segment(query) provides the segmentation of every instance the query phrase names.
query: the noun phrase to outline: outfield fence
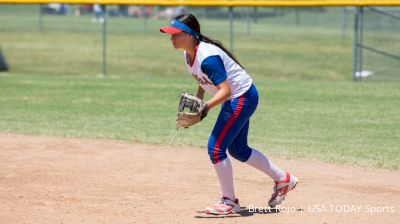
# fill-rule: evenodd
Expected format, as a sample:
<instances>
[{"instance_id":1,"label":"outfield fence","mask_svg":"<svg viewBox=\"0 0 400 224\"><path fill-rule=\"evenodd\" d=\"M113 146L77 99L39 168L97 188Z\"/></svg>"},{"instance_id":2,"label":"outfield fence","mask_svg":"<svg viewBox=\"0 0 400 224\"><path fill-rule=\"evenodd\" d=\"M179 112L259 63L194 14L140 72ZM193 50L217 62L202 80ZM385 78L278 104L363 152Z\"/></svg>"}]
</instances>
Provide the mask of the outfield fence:
<instances>
[{"instance_id":1,"label":"outfield fence","mask_svg":"<svg viewBox=\"0 0 400 224\"><path fill-rule=\"evenodd\" d=\"M211 23L208 33L228 34L230 50L234 50L234 35L268 35L270 31L268 26L285 27L313 27L340 32L343 40L353 39L353 68L352 75L354 82L369 78L375 79L378 74L380 79L398 79L395 71L400 64L399 55L400 50L398 37L400 30L398 18L400 18L399 9L400 1L369 1L364 0L352 1L336 1L332 0L320 1L313 0L251 1L208 1L204 0L192 1L175 1L171 0L161 1L103 0L94 1L86 0L72 0L60 1L56 4L46 0L0 0L0 4L12 4L15 9L28 12L30 17L0 15L0 30L6 30L27 29L26 23L32 24L29 29L35 29L40 32L67 30L74 32L86 32L101 33L102 37L101 68L101 74L107 74L107 33L126 33L145 32L156 30L155 24L164 24L175 15L184 12L192 12L203 21ZM96 12L94 5L99 8L101 12ZM134 19L135 23L130 23L128 19ZM58 5L52 9L50 5ZM31 5L35 2L39 5ZM13 4L21 4L19 7ZM282 31L283 36L286 31Z\"/></svg>"},{"instance_id":2,"label":"outfield fence","mask_svg":"<svg viewBox=\"0 0 400 224\"><path fill-rule=\"evenodd\" d=\"M375 5L382 6L391 6L400 5L400 1L396 0L57 0L58 3L81 4L117 4L140 5L174 6L226 6L230 7L247 6L315 6L371 6ZM51 0L0 0L0 3L23 4L42 3L42 4L55 2Z\"/></svg>"},{"instance_id":3,"label":"outfield fence","mask_svg":"<svg viewBox=\"0 0 400 224\"><path fill-rule=\"evenodd\" d=\"M354 38L353 81L360 81L364 79L373 79L398 80L399 76L398 72L400 68L400 8L382 8L368 6L370 7L362 7L358 8L355 18L355 24L354 28L355 32Z\"/></svg>"}]
</instances>

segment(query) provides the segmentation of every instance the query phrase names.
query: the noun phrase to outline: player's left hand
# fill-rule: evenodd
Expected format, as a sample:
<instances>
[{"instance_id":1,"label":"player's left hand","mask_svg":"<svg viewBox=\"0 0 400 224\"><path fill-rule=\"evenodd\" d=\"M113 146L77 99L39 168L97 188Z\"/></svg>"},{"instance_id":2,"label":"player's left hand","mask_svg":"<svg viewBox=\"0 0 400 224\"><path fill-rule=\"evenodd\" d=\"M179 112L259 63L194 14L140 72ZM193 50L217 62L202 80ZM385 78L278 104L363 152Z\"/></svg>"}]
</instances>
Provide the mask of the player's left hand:
<instances>
[{"instance_id":1,"label":"player's left hand","mask_svg":"<svg viewBox=\"0 0 400 224\"><path fill-rule=\"evenodd\" d=\"M176 126L177 128L182 127L186 128L199 122L204 119L207 115L209 109L207 105L204 101L193 95L189 93L185 92L181 94L181 95L176 118ZM187 109L187 111L184 110Z\"/></svg>"}]
</instances>

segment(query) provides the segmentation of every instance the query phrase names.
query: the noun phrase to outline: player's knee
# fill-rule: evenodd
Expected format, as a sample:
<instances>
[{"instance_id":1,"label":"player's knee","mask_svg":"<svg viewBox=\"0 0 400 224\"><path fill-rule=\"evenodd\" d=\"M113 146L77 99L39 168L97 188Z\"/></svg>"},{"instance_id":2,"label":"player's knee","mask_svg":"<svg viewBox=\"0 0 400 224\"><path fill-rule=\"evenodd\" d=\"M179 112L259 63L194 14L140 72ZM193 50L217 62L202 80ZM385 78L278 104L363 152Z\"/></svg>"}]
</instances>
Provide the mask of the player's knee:
<instances>
[{"instance_id":1,"label":"player's knee","mask_svg":"<svg viewBox=\"0 0 400 224\"><path fill-rule=\"evenodd\" d=\"M251 154L251 149L248 145L244 145L232 143L229 147L228 151L231 156L236 159L242 162L246 162L249 158Z\"/></svg>"},{"instance_id":2,"label":"player's knee","mask_svg":"<svg viewBox=\"0 0 400 224\"><path fill-rule=\"evenodd\" d=\"M227 157L226 150L222 150L221 148L215 146L215 144L208 144L208 154L212 163L214 164L225 159Z\"/></svg>"}]
</instances>

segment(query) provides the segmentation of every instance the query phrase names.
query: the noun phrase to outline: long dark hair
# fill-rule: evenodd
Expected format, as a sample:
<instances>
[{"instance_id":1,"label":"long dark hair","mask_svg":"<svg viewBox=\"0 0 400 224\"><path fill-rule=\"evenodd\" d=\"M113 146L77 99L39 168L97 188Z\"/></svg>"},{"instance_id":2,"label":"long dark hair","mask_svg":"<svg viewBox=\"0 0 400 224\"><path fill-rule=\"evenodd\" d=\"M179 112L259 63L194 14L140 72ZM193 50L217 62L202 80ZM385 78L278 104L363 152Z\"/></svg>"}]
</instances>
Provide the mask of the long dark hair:
<instances>
[{"instance_id":1,"label":"long dark hair","mask_svg":"<svg viewBox=\"0 0 400 224\"><path fill-rule=\"evenodd\" d=\"M198 21L194 15L190 14L181 14L183 15L178 15L175 19L186 24L188 26L193 30L201 34L199 40L204 42L212 44L218 47L222 50L240 66L244 69L244 68L239 62L234 55L230 51L226 49L220 41L212 39L202 34L200 29L200 25Z\"/></svg>"}]
</instances>

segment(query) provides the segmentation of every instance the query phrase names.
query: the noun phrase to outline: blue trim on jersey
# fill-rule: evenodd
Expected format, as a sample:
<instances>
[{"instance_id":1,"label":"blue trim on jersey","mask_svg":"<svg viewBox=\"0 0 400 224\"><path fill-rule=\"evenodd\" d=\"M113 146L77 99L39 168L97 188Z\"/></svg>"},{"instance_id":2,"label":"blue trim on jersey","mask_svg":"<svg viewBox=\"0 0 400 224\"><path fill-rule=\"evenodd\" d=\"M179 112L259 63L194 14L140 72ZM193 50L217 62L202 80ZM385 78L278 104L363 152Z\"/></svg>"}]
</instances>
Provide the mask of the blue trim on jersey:
<instances>
[{"instance_id":1,"label":"blue trim on jersey","mask_svg":"<svg viewBox=\"0 0 400 224\"><path fill-rule=\"evenodd\" d=\"M223 62L220 56L218 55L214 55L208 57L204 59L201 65L201 69L210 79L215 86L220 84L226 80L227 78L227 73L224 66Z\"/></svg>"},{"instance_id":2,"label":"blue trim on jersey","mask_svg":"<svg viewBox=\"0 0 400 224\"><path fill-rule=\"evenodd\" d=\"M197 39L199 39L200 35L199 33L193 30L188 26L184 23L178 20L174 19L173 21L172 19L171 26L176 28L182 30L182 31L190 34Z\"/></svg>"}]
</instances>

